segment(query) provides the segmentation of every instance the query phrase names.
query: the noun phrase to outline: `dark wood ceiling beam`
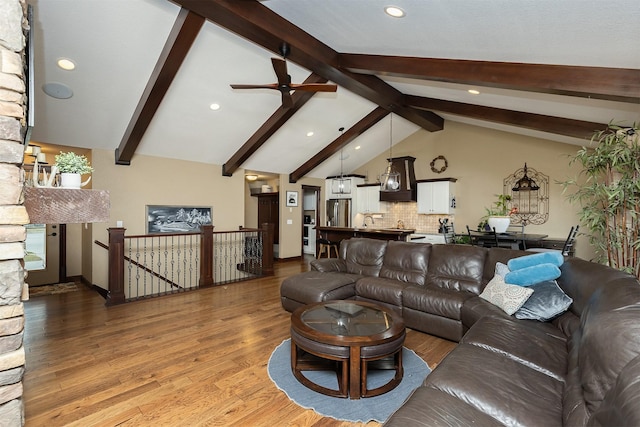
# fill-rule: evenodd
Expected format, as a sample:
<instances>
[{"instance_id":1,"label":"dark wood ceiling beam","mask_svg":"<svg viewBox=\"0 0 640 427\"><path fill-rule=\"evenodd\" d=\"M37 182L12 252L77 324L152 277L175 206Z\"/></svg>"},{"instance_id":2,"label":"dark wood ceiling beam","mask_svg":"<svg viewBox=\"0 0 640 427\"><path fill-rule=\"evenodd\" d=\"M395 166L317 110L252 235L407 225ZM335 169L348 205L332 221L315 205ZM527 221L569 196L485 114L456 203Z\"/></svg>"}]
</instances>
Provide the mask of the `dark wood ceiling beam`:
<instances>
[{"instance_id":1,"label":"dark wood ceiling beam","mask_svg":"<svg viewBox=\"0 0 640 427\"><path fill-rule=\"evenodd\" d=\"M202 16L210 21L279 55L280 44L286 42L291 47L287 59L323 77L360 96L394 112L412 122L430 131L437 131L443 129L443 119L430 112L414 110L404 104L403 94L375 76L360 76L342 69L338 65L338 53L312 36L275 13L257 1L219 0L172 0L173 2Z\"/></svg>"},{"instance_id":2,"label":"dark wood ceiling beam","mask_svg":"<svg viewBox=\"0 0 640 427\"><path fill-rule=\"evenodd\" d=\"M134 154L153 117L199 32L204 22L204 18L182 7L177 17L158 60L119 145L115 152L116 164L129 165Z\"/></svg>"},{"instance_id":3,"label":"dark wood ceiling beam","mask_svg":"<svg viewBox=\"0 0 640 427\"><path fill-rule=\"evenodd\" d=\"M315 92L299 91L295 91L292 96L293 106L290 108L279 107L263 124L223 166L223 176L230 176L253 154L289 119L315 94ZM304 82L305 84L314 83L326 83L327 79L322 78L316 74L311 74Z\"/></svg>"},{"instance_id":4,"label":"dark wood ceiling beam","mask_svg":"<svg viewBox=\"0 0 640 427\"><path fill-rule=\"evenodd\" d=\"M523 112L443 100L413 96L406 96L407 103L417 108L423 108L472 118L480 120L515 126L534 130L584 139L589 139L595 131L605 129L608 125L599 123L563 118L532 113Z\"/></svg>"},{"instance_id":5,"label":"dark wood ceiling beam","mask_svg":"<svg viewBox=\"0 0 640 427\"><path fill-rule=\"evenodd\" d=\"M602 99L635 103L640 102L640 70L615 68L555 65L497 62L372 55L356 54L338 54L339 66L357 73L378 74L438 81L536 92Z\"/></svg>"},{"instance_id":6,"label":"dark wood ceiling beam","mask_svg":"<svg viewBox=\"0 0 640 427\"><path fill-rule=\"evenodd\" d=\"M368 130L372 126L389 114L388 110L382 107L378 107L371 112L310 159L289 175L289 183L295 183L316 167L333 155L338 152L356 138Z\"/></svg>"}]
</instances>

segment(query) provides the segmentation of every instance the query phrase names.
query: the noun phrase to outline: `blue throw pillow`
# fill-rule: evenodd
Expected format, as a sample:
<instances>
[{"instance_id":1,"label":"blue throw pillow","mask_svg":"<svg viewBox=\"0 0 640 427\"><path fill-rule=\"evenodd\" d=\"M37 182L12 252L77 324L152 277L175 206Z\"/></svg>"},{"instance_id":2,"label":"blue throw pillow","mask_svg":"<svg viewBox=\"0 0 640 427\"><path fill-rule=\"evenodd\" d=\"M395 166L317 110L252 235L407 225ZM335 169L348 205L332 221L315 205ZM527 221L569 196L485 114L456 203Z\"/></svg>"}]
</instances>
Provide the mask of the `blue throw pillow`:
<instances>
[{"instance_id":1,"label":"blue throw pillow","mask_svg":"<svg viewBox=\"0 0 640 427\"><path fill-rule=\"evenodd\" d=\"M530 255L510 259L507 264L509 269L512 271L541 264L552 264L559 267L563 264L564 258L560 252L541 252Z\"/></svg>"},{"instance_id":2,"label":"blue throw pillow","mask_svg":"<svg viewBox=\"0 0 640 427\"><path fill-rule=\"evenodd\" d=\"M561 274L560 269L554 264L546 263L548 264L541 264L519 269L514 271L513 270L506 274L504 278L505 283L523 286L528 286L545 281L557 279Z\"/></svg>"},{"instance_id":3,"label":"blue throw pillow","mask_svg":"<svg viewBox=\"0 0 640 427\"><path fill-rule=\"evenodd\" d=\"M518 309L514 314L517 319L531 319L541 321L548 321L561 314L567 310L573 301L571 298L564 293L555 280L551 281L546 281L532 285L527 289L534 289L533 293L520 309Z\"/></svg>"}]
</instances>

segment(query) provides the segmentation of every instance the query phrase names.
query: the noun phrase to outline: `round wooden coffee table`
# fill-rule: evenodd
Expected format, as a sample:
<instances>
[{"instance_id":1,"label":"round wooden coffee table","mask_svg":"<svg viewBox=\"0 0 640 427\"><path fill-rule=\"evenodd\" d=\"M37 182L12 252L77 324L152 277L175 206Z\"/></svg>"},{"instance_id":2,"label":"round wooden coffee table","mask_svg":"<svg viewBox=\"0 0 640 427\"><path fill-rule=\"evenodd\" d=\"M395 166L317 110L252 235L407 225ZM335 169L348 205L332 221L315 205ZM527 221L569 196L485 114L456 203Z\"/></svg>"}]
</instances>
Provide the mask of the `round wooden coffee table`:
<instances>
[{"instance_id":1,"label":"round wooden coffee table","mask_svg":"<svg viewBox=\"0 0 640 427\"><path fill-rule=\"evenodd\" d=\"M294 376L306 387L326 395L354 399L380 395L393 389L401 382L403 374L402 359L402 348L406 334L403 319L391 310L372 303L348 300L349 301L327 301L303 306L294 311L291 318L291 365ZM336 373L338 382L337 390L314 383L302 373L316 370L331 371ZM390 369L395 371L394 377L387 383L372 390L367 388L367 371L373 369Z\"/></svg>"}]
</instances>

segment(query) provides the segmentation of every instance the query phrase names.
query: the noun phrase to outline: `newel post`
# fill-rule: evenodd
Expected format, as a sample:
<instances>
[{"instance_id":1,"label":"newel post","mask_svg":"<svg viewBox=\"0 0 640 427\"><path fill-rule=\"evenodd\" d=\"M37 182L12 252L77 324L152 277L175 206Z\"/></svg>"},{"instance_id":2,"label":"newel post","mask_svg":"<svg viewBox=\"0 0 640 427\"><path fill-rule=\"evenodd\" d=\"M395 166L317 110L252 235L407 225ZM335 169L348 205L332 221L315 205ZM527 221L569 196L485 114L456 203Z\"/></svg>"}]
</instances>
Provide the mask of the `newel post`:
<instances>
[{"instance_id":1,"label":"newel post","mask_svg":"<svg viewBox=\"0 0 640 427\"><path fill-rule=\"evenodd\" d=\"M262 271L263 275L268 276L274 275L274 254L273 249L274 237L274 233L275 227L273 223L264 223L260 226L263 231L262 266Z\"/></svg>"},{"instance_id":2,"label":"newel post","mask_svg":"<svg viewBox=\"0 0 640 427\"><path fill-rule=\"evenodd\" d=\"M125 302L124 285L124 240L125 228L108 228L109 238L108 260L109 264L108 269L108 292L105 305L109 306L123 303Z\"/></svg>"},{"instance_id":3,"label":"newel post","mask_svg":"<svg viewBox=\"0 0 640 427\"><path fill-rule=\"evenodd\" d=\"M202 225L201 228L200 256L201 260L199 287L213 286L214 282L213 275L213 235L214 225Z\"/></svg>"}]
</instances>

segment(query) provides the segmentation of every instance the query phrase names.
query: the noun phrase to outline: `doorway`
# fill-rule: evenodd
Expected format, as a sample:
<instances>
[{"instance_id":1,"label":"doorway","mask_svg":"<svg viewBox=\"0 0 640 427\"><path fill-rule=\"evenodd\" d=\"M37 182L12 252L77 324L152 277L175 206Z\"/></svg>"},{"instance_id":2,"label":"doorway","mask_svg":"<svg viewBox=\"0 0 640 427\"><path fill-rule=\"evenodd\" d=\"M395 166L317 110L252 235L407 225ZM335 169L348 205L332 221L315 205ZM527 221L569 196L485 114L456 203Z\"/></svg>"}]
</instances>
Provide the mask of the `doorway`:
<instances>
[{"instance_id":1,"label":"doorway","mask_svg":"<svg viewBox=\"0 0 640 427\"><path fill-rule=\"evenodd\" d=\"M29 287L45 285L56 284L68 280L66 273L66 224L46 224L44 240L45 252L45 257L42 268L38 267L28 271L28 275L26 281Z\"/></svg>"},{"instance_id":2,"label":"doorway","mask_svg":"<svg viewBox=\"0 0 640 427\"><path fill-rule=\"evenodd\" d=\"M320 220L320 213L319 209L320 205L320 187L315 186L302 185L302 212L303 216L302 245L302 250L303 254L308 254L316 256L317 246L317 236L315 228Z\"/></svg>"}]
</instances>

